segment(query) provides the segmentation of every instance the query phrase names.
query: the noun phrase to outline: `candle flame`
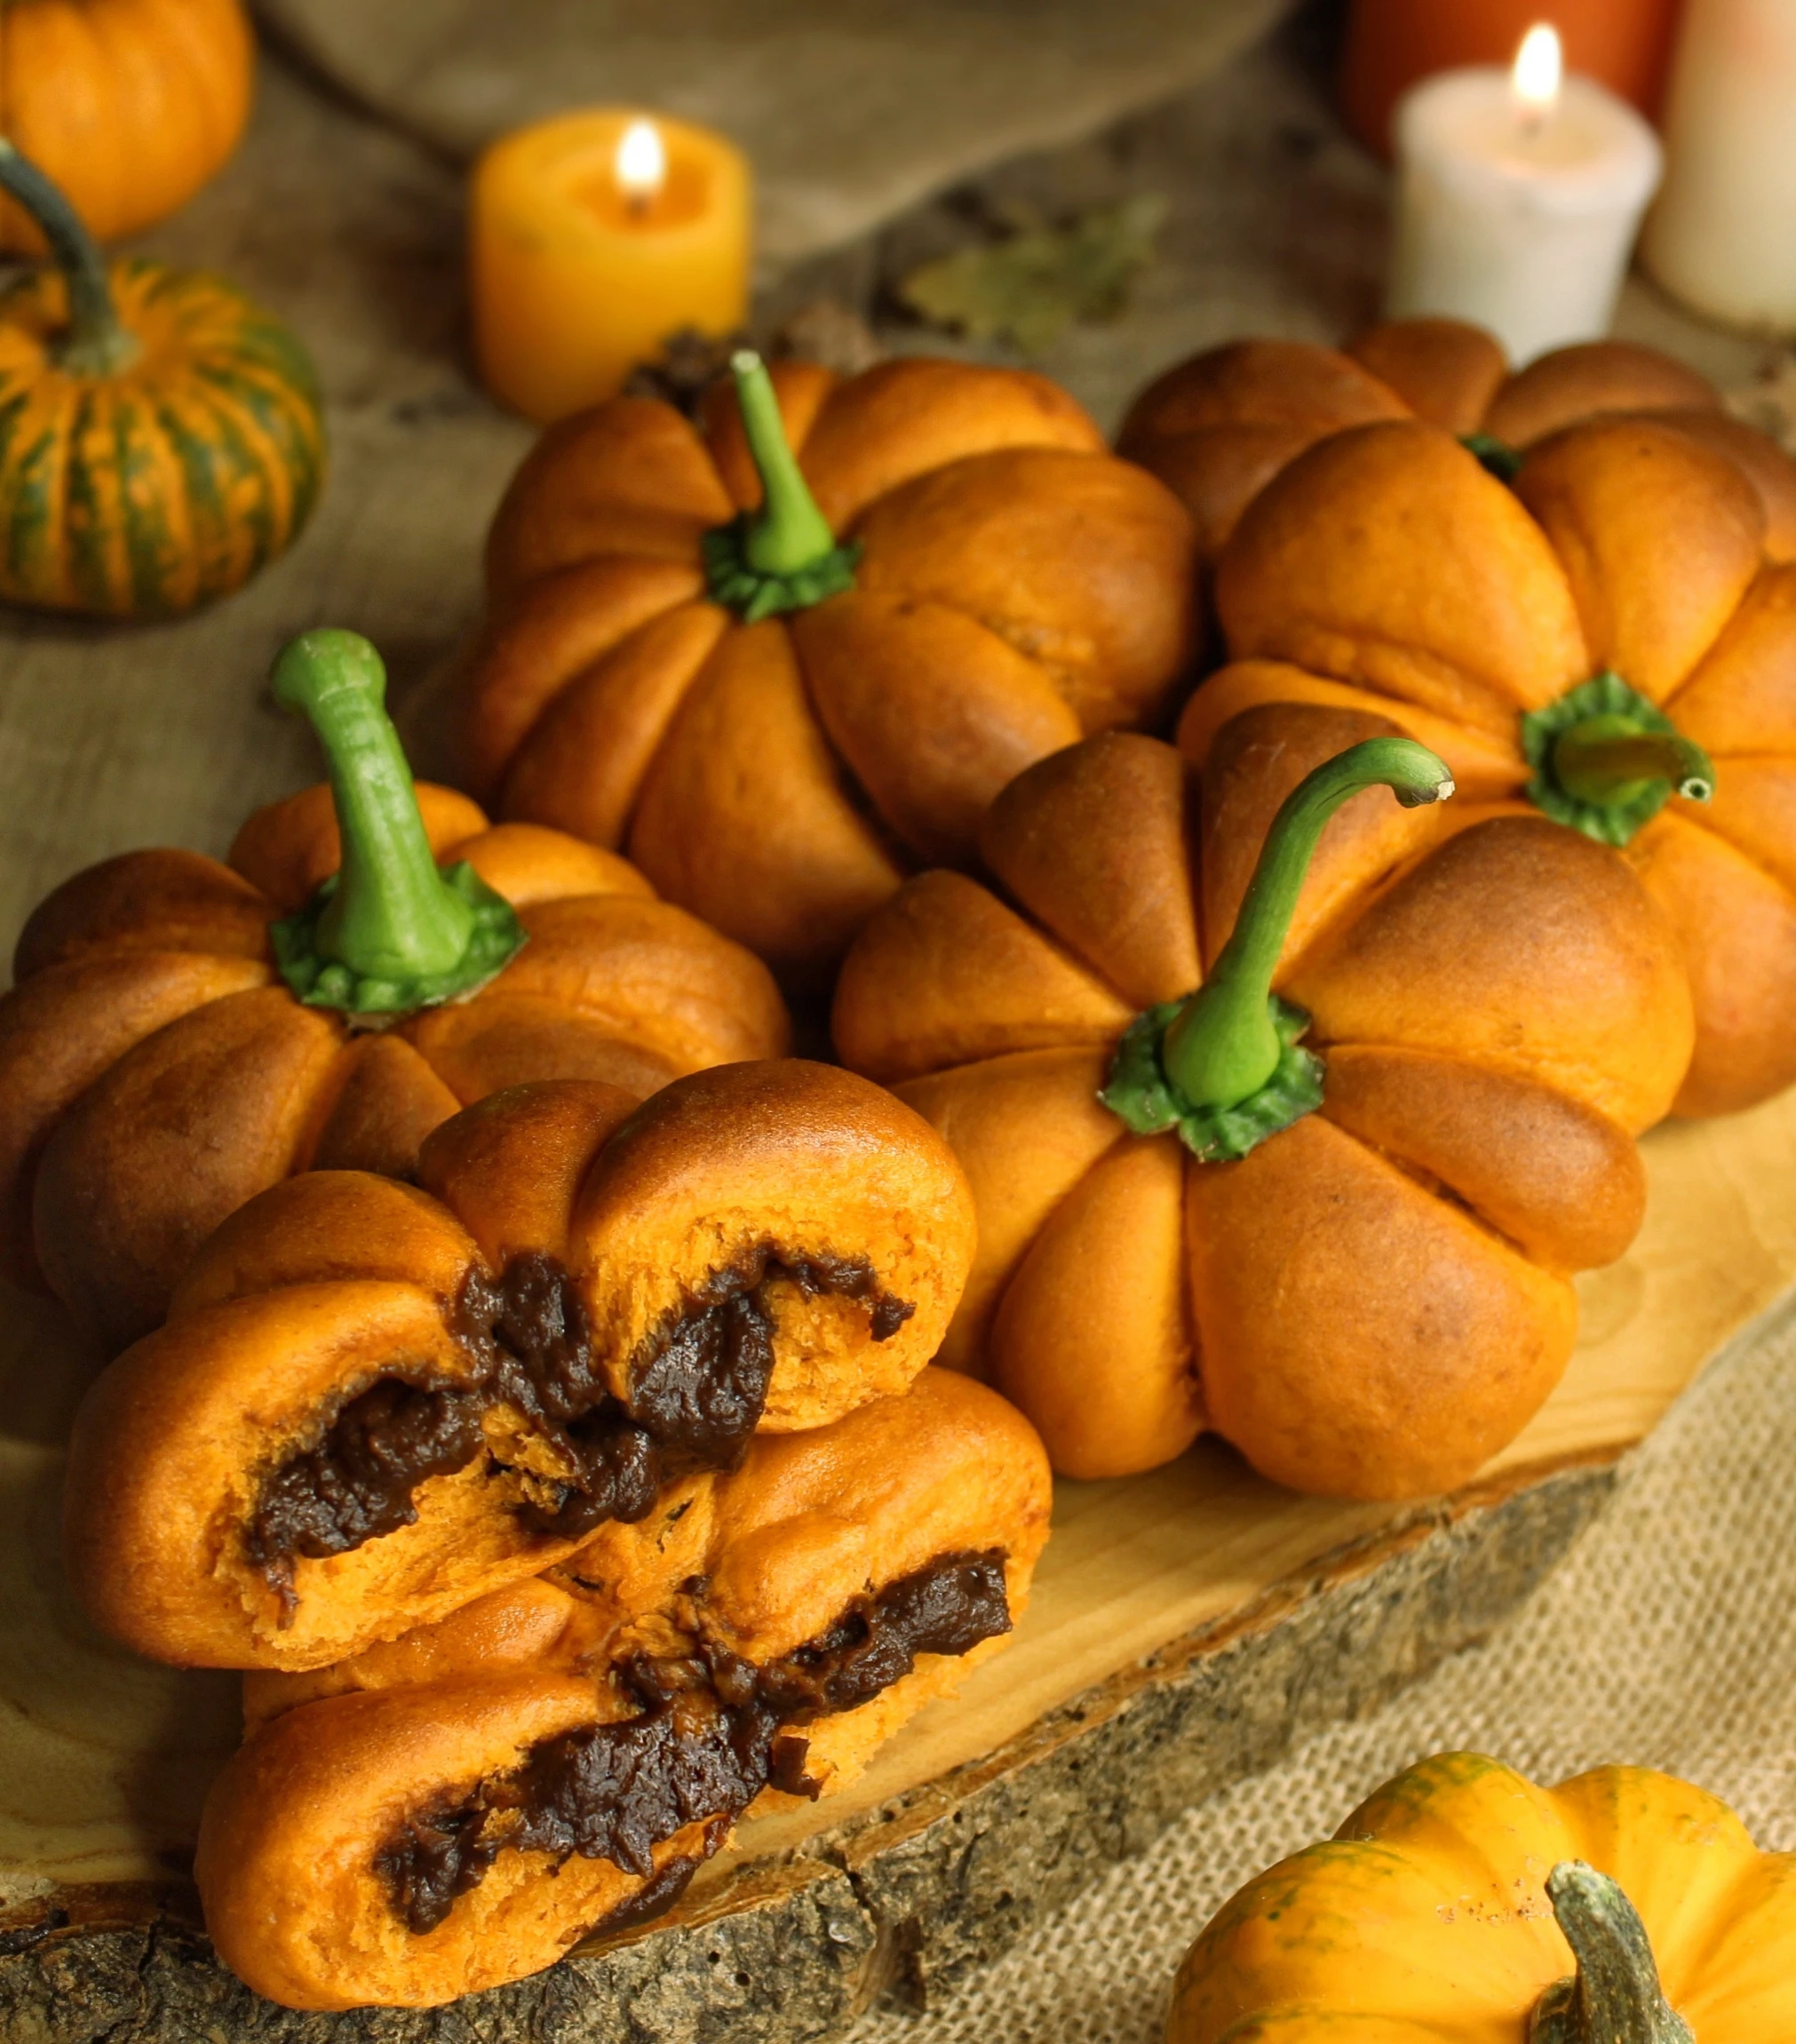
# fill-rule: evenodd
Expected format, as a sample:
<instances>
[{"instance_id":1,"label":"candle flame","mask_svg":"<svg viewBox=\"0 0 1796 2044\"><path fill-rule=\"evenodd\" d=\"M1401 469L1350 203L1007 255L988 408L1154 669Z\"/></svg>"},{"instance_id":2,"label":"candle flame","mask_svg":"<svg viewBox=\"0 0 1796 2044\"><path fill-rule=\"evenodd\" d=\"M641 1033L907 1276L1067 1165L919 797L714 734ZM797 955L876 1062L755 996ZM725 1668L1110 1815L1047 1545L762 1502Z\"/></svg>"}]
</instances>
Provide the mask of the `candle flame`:
<instances>
[{"instance_id":1,"label":"candle flame","mask_svg":"<svg viewBox=\"0 0 1796 2044\"><path fill-rule=\"evenodd\" d=\"M614 162L617 182L628 199L643 204L660 192L666 177L666 150L658 128L651 119L638 118L632 121L620 139Z\"/></svg>"},{"instance_id":2,"label":"candle flame","mask_svg":"<svg viewBox=\"0 0 1796 2044\"><path fill-rule=\"evenodd\" d=\"M1559 98L1562 74L1562 40L1553 25L1538 22L1529 28L1519 45L1512 71L1512 88L1522 113L1538 120L1552 111Z\"/></svg>"}]
</instances>

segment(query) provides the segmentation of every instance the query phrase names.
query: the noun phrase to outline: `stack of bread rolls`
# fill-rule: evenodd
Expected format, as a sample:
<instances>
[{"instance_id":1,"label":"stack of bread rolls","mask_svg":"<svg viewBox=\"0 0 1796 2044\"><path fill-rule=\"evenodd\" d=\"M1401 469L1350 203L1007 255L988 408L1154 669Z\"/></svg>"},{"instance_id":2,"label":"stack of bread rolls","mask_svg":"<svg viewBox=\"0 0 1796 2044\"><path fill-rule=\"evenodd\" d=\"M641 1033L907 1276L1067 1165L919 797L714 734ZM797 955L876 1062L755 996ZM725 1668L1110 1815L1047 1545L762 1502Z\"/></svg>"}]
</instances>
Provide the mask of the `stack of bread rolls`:
<instances>
[{"instance_id":1,"label":"stack of bread rolls","mask_svg":"<svg viewBox=\"0 0 1796 2044\"><path fill-rule=\"evenodd\" d=\"M250 1201L204 1245L179 1285L168 1321L102 1373L76 1421L66 1496L66 1553L77 1594L111 1634L165 1662L246 1669L248 1739L208 1804L197 1867L210 1928L223 1956L252 1987L291 2006L429 2005L541 1968L595 1925L654 1913L759 1800L817 1795L848 1780L895 1725L999 1644L1022 1608L1049 1519L1046 1457L1028 1422L992 1391L926 1366L958 1303L974 1247L971 1196L947 1146L892 1095L834 1067L779 1061L721 1067L674 1083L642 1104L603 1082L549 1082L507 1090L453 1117L424 1142L416 1186L356 1171L306 1173Z\"/></svg>"}]
</instances>

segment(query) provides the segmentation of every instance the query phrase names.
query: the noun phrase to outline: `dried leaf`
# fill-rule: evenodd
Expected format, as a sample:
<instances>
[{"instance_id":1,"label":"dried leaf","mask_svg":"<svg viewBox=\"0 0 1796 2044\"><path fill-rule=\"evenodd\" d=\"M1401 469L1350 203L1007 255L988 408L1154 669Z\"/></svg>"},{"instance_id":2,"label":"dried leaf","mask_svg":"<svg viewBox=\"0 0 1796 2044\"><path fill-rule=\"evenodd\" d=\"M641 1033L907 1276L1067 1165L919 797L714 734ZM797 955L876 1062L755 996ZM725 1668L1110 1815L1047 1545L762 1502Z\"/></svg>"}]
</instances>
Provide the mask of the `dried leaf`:
<instances>
[{"instance_id":1,"label":"dried leaf","mask_svg":"<svg viewBox=\"0 0 1796 2044\"><path fill-rule=\"evenodd\" d=\"M1154 258L1156 241L1168 204L1163 194L1140 193L1115 206L1092 210L1058 228L1011 211L1017 230L996 243L971 247L917 268L902 281L897 290L905 305L930 323L955 330L978 340L1008 338L1029 354L1041 352L1074 322L1114 319L1124 307L1131 282Z\"/></svg>"}]
</instances>

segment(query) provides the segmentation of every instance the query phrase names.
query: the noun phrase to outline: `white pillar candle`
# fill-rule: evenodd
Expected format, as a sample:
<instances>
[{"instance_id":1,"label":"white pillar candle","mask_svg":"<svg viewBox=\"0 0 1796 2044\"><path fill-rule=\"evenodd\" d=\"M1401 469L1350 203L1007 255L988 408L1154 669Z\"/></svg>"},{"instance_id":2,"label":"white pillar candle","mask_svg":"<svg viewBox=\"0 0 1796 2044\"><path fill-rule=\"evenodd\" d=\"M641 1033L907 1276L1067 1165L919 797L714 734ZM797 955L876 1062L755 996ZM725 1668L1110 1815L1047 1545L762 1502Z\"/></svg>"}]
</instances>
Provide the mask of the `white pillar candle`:
<instances>
[{"instance_id":1,"label":"white pillar candle","mask_svg":"<svg viewBox=\"0 0 1796 2044\"><path fill-rule=\"evenodd\" d=\"M1555 346L1605 334L1644 207L1659 180L1662 156L1652 130L1630 107L1593 80L1578 76L1559 78L1559 41L1550 29L1534 29L1525 40L1514 69L1471 67L1426 79L1400 102L1393 123L1400 171L1395 249L1386 309L1391 316L1431 314L1458 317L1490 329L1518 363Z\"/></svg>"},{"instance_id":2,"label":"white pillar candle","mask_svg":"<svg viewBox=\"0 0 1796 2044\"><path fill-rule=\"evenodd\" d=\"M1669 164L1665 190L1648 225L1642 252L1650 271L1668 290L1700 311L1732 323L1774 330L1796 330L1796 0L1689 0L1673 63L1665 128Z\"/></svg>"}]
</instances>

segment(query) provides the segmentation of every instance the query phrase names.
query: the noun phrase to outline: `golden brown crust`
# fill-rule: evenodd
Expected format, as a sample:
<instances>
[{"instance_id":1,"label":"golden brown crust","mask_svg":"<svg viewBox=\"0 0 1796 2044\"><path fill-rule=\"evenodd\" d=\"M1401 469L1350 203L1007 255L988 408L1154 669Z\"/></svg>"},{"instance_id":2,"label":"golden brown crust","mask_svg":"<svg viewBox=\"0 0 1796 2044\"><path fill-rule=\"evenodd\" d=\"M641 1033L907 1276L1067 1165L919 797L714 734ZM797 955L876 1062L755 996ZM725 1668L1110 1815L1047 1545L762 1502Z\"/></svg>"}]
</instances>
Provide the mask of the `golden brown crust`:
<instances>
[{"instance_id":1,"label":"golden brown crust","mask_svg":"<svg viewBox=\"0 0 1796 2044\"><path fill-rule=\"evenodd\" d=\"M787 1277L769 1278L767 1301L775 1319L776 1358L763 1425L777 1432L823 1425L868 1398L902 1391L934 1353L958 1302L975 1246L972 1197L951 1153L916 1112L881 1089L835 1067L794 1060L724 1066L677 1082L652 1098L620 1128L583 1183L570 1228L568 1256L592 1322L595 1342L620 1377L712 1272L744 1265L763 1249L784 1260L863 1258L876 1292L914 1309L883 1337L857 1297L805 1294Z\"/></svg>"},{"instance_id":2,"label":"golden brown crust","mask_svg":"<svg viewBox=\"0 0 1796 2044\"><path fill-rule=\"evenodd\" d=\"M812 608L743 627L698 600L700 526L668 517L663 497L693 502L695 463L709 469L716 526L759 498L732 394L708 400L703 434L614 405L554 431L524 465L495 523L495 610L469 686L465 740L471 785L499 793L504 811L623 845L660 890L749 944L800 985L824 982L861 921L900 885L908 859L968 860L984 805L1019 767L1094 728L1148 720L1162 712L1198 639L1190 521L1174 497L1142 471L1109 457L1086 415L1046 380L1026 373L911 357L843 381L808 364L775 364L773 379L789 437L825 519L861 550L855 588ZM670 465L667 486L636 484L613 439ZM636 550L628 538L639 503L651 541Z\"/></svg>"},{"instance_id":3,"label":"golden brown crust","mask_svg":"<svg viewBox=\"0 0 1796 2044\"><path fill-rule=\"evenodd\" d=\"M311 1126L314 1101L337 1070L345 1033L337 1017L299 1006L283 986L227 994L186 1014L138 1043L79 1094L44 1144L32 1189L32 1230L40 1265L52 1288L81 1322L115 1350L154 1327L163 1316L174 1279L211 1229L251 1197L294 1170Z\"/></svg>"},{"instance_id":4,"label":"golden brown crust","mask_svg":"<svg viewBox=\"0 0 1796 2044\"><path fill-rule=\"evenodd\" d=\"M1264 840L1282 803L1310 771L1352 745L1393 733L1398 728L1386 718L1343 709L1268 704L1244 711L1221 728L1205 761L1202 788L1202 916L1204 956L1212 962L1229 938ZM1351 913L1379 882L1426 849L1439 831L1436 810L1403 808L1387 788L1371 788L1354 797L1339 808L1321 834L1293 914L1283 955L1288 966L1343 915Z\"/></svg>"},{"instance_id":5,"label":"golden brown crust","mask_svg":"<svg viewBox=\"0 0 1796 2044\"><path fill-rule=\"evenodd\" d=\"M1517 1434L1558 1381L1576 1338L1576 1298L1564 1278L1545 1272L1320 1116L1307 1117L1239 1162L1188 1173L1186 1205L1194 1310L1202 1333L1201 1375L1211 1422L1264 1475L1297 1488L1344 1497L1393 1499L1431 1494L1459 1484Z\"/></svg>"},{"instance_id":6,"label":"golden brown crust","mask_svg":"<svg viewBox=\"0 0 1796 2044\"><path fill-rule=\"evenodd\" d=\"M902 1092L950 1141L967 1169L980 1217L980 1253L942 1360L995 1376L1041 1427L1060 1469L1082 1475L1119 1475L1172 1458L1208 1424L1283 1483L1354 1495L1413 1495L1455 1483L1519 1429L1563 1367L1576 1318L1564 1272L1619 1255L1641 1220L1644 1178L1628 1133L1665 1111L1692 1041L1689 992L1673 927L1619 855L1515 805L1403 812L1381 792L1346 807L1323 836L1281 989L1307 1011L1325 1069L1323 1106L1230 1165L1198 1165L1171 1135L1132 1138L1096 1096L1122 1022L1069 1014L1044 1030L1037 987L1044 961L1062 956L1032 922L958 876L921 876L868 927L846 963L837 1006L838 1049L903 1074ZM1138 885L1167 897L1189 925L1189 786L1172 749L1133 738L1094 740L1035 767L999 802L987 831L996 863L1036 916L1095 948L1107 927L1127 932ZM1273 700L1206 734L1200 887L1212 951L1225 940L1260 840L1283 798L1315 762L1393 725L1352 703ZM1405 1372L1415 1376L1414 1412L1398 1396ZM1430 1329L1464 1351L1443 1362Z\"/></svg>"},{"instance_id":7,"label":"golden brown crust","mask_svg":"<svg viewBox=\"0 0 1796 2044\"><path fill-rule=\"evenodd\" d=\"M1511 447L1526 448L1575 422L1607 413L1696 409L1719 410L1721 401L1713 386L1695 370L1660 351L1635 343L1608 340L1564 346L1540 357L1511 377L1494 400L1482 425L1484 432Z\"/></svg>"},{"instance_id":8,"label":"golden brown crust","mask_svg":"<svg viewBox=\"0 0 1796 2044\"><path fill-rule=\"evenodd\" d=\"M1692 409L1655 413L1657 420L1730 460L1756 489L1766 517L1765 553L1768 561L1782 564L1796 560L1796 462L1771 435L1717 410Z\"/></svg>"},{"instance_id":9,"label":"golden brown crust","mask_svg":"<svg viewBox=\"0 0 1796 2044\"><path fill-rule=\"evenodd\" d=\"M1084 736L1079 718L1042 664L984 619L932 599L858 589L796 618L791 630L816 714L828 736L911 857L930 863L964 863L972 858L981 819L994 797L1023 767Z\"/></svg>"},{"instance_id":10,"label":"golden brown crust","mask_svg":"<svg viewBox=\"0 0 1796 2044\"><path fill-rule=\"evenodd\" d=\"M624 1089L593 1082L560 1081L515 1087L490 1096L436 1131L418 1154L418 1182L457 1216L493 1269L531 1253L565 1257L573 1207L584 1179L603 1146L634 1110L639 1102Z\"/></svg>"},{"instance_id":11,"label":"golden brown crust","mask_svg":"<svg viewBox=\"0 0 1796 2044\"><path fill-rule=\"evenodd\" d=\"M790 631L775 620L727 632L686 696L637 791L629 851L664 895L685 903L802 982L816 979L868 913L899 885L902 865L854 804L812 710Z\"/></svg>"},{"instance_id":12,"label":"golden brown crust","mask_svg":"<svg viewBox=\"0 0 1796 2044\"><path fill-rule=\"evenodd\" d=\"M1329 1054L1323 1112L1327 1118L1432 1185L1438 1183L1535 1261L1554 1270L1572 1271L1609 1264L1625 1251L1644 1220L1647 1180L1640 1154L1621 1126L1604 1114L1548 1087L1459 1059L1362 1045L1344 1047Z\"/></svg>"},{"instance_id":13,"label":"golden brown crust","mask_svg":"<svg viewBox=\"0 0 1796 2044\"><path fill-rule=\"evenodd\" d=\"M898 1094L947 1140L967 1175L977 1214L977 1251L961 1301L940 1349L940 1362L976 1376L988 1372L990 1324L1021 1257L1054 1207L1093 1163L1123 1139L1122 1126L1098 1099L1110 1053L1108 1044L1018 1052L913 1078L898 1086Z\"/></svg>"},{"instance_id":14,"label":"golden brown crust","mask_svg":"<svg viewBox=\"0 0 1796 2044\"><path fill-rule=\"evenodd\" d=\"M181 849L159 849L127 853L79 871L52 891L28 918L14 952L14 979L21 982L50 966L87 954L114 954L125 950L188 952L261 960L266 956L266 907L253 887L219 863Z\"/></svg>"},{"instance_id":15,"label":"golden brown crust","mask_svg":"<svg viewBox=\"0 0 1796 2044\"><path fill-rule=\"evenodd\" d=\"M1449 435L1416 422L1356 428L1323 441L1285 471L1251 505L1217 573L1218 609L1235 656L1281 659L1348 683L1362 684L1502 737L1510 734L1517 711L1549 703L1592 672L1564 576L1544 536L1514 496Z\"/></svg>"},{"instance_id":16,"label":"golden brown crust","mask_svg":"<svg viewBox=\"0 0 1796 2044\"><path fill-rule=\"evenodd\" d=\"M417 1937L396 1913L374 1862L409 1811L518 1767L534 1744L625 1714L588 1681L530 1674L443 1686L426 1714L406 1691L338 1697L286 1714L241 1750L215 1784L203 1817L195 1870L211 1938L223 1960L256 1991L293 2008L334 2009L370 2003L428 2007L540 1969L644 1884L605 1859L570 1858L553 1879L549 1853L501 1853L490 1872L435 1930ZM656 1865L701 1849L703 1826L693 1825L654 1849Z\"/></svg>"},{"instance_id":17,"label":"golden brown crust","mask_svg":"<svg viewBox=\"0 0 1796 2044\"><path fill-rule=\"evenodd\" d=\"M1183 1221L1185 1157L1178 1145L1153 1138L1124 1136L1085 1174L1047 1217L1004 1293L989 1341L993 1380L1031 1414L1060 1472L1085 1479L1124 1475L1172 1460L1186 1450L1206 1422L1188 1290Z\"/></svg>"},{"instance_id":18,"label":"golden brown crust","mask_svg":"<svg viewBox=\"0 0 1796 2044\"><path fill-rule=\"evenodd\" d=\"M543 433L518 468L495 515L485 551L489 593L501 602L528 584L587 558L615 555L682 563L695 561L703 531L727 521L735 508L697 433L676 410L656 401L622 397L556 424Z\"/></svg>"},{"instance_id":19,"label":"golden brown crust","mask_svg":"<svg viewBox=\"0 0 1796 2044\"><path fill-rule=\"evenodd\" d=\"M1387 320L1370 328L1352 343L1346 353L1397 394L1420 419L1457 435L1469 434L1480 429L1492 401L1507 377L1508 364L1501 345L1487 330L1466 322L1435 316Z\"/></svg>"},{"instance_id":20,"label":"golden brown crust","mask_svg":"<svg viewBox=\"0 0 1796 2044\"><path fill-rule=\"evenodd\" d=\"M1286 975L1283 991L1312 1014L1317 1043L1378 1043L1460 1056L1549 1086L1607 1114L1633 1133L1651 1125L1667 1111L1689 1062L1692 1031L1688 981L1674 935L1625 863L1608 848L1540 817L1494 816L1463 828L1304 956Z\"/></svg>"},{"instance_id":21,"label":"golden brown crust","mask_svg":"<svg viewBox=\"0 0 1796 2044\"><path fill-rule=\"evenodd\" d=\"M317 783L254 812L240 829L231 848L229 865L286 916L304 906L322 882L337 871L341 861L341 841L330 784ZM489 828L485 813L464 793L438 784L421 782L414 784L426 835L438 858Z\"/></svg>"},{"instance_id":22,"label":"golden brown crust","mask_svg":"<svg viewBox=\"0 0 1796 2044\"><path fill-rule=\"evenodd\" d=\"M1403 399L1346 354L1308 343L1255 338L1229 344L1199 354L1160 377L1134 400L1117 436L1117 451L1156 474L1183 502L1196 521L1202 559L1213 564L1250 500L1288 463L1321 439L1352 426L1408 416Z\"/></svg>"},{"instance_id":23,"label":"golden brown crust","mask_svg":"<svg viewBox=\"0 0 1796 2044\"><path fill-rule=\"evenodd\" d=\"M852 1067L887 1084L1008 1052L1079 1041L1108 1044L1126 1024L1132 1010L1120 996L978 884L958 874L937 871L916 876L868 922L844 962L837 984L830 1024L838 1054Z\"/></svg>"},{"instance_id":24,"label":"golden brown crust","mask_svg":"<svg viewBox=\"0 0 1796 2044\"><path fill-rule=\"evenodd\" d=\"M1041 760L1013 782L992 807L979 839L984 862L1014 899L1133 1007L1143 1007L1190 992L1201 978L1182 762L1163 745L1135 734L1110 733Z\"/></svg>"},{"instance_id":25,"label":"golden brown crust","mask_svg":"<svg viewBox=\"0 0 1796 2044\"><path fill-rule=\"evenodd\" d=\"M41 1284L31 1221L32 1185L44 1144L79 1097L132 1048L179 1018L221 998L266 984L270 974L258 961L188 953L135 950L69 958L23 980L0 1005L0 1266L17 1282ZM70 1028L71 1016L80 1017L85 1027Z\"/></svg>"},{"instance_id":26,"label":"golden brown crust","mask_svg":"<svg viewBox=\"0 0 1796 2044\"><path fill-rule=\"evenodd\" d=\"M330 791L319 784L251 816L234 848L244 873L177 850L129 854L73 877L39 905L20 942L18 986L0 1006L0 1261L24 1282L49 1282L87 1329L115 1349L156 1324L187 1255L226 1213L290 1172L319 1166L410 1173L422 1140L461 1104L544 1077L603 1079L645 1096L672 1078L710 1063L783 1053L791 1027L775 985L761 961L668 903L621 856L533 824L488 824L466 797L420 783L418 799L433 848L446 862L465 860L518 905L529 941L509 966L471 1000L422 1013L382 1038L350 1037L333 1011L303 1006L274 978L268 924L307 900L338 855Z\"/></svg>"},{"instance_id":27,"label":"golden brown crust","mask_svg":"<svg viewBox=\"0 0 1796 2044\"><path fill-rule=\"evenodd\" d=\"M1591 671L1612 669L1655 703L1662 703L1698 665L1733 616L1762 567L1765 520L1758 493L1733 463L1675 430L1646 419L1584 424L1538 444L1514 482L1516 496L1539 525L1560 560L1577 606Z\"/></svg>"},{"instance_id":28,"label":"golden brown crust","mask_svg":"<svg viewBox=\"0 0 1796 2044\"><path fill-rule=\"evenodd\" d=\"M1629 859L1679 935L1702 1029L1673 1107L1679 1116L1701 1117L1740 1111L1796 1082L1796 1035L1785 1020L1796 1010L1796 895L1719 835L1678 813L1665 813L1641 831L1628 849Z\"/></svg>"}]
</instances>

